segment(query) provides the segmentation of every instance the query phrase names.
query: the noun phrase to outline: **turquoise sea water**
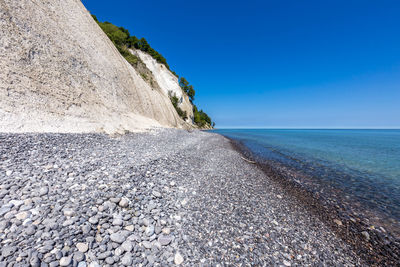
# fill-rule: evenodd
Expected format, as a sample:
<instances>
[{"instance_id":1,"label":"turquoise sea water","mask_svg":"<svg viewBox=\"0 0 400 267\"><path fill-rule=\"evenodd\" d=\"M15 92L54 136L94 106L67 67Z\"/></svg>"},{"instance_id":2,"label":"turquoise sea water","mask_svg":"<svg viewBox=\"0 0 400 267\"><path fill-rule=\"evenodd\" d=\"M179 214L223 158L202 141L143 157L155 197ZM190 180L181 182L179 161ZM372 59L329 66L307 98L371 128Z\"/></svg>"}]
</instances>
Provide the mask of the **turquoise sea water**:
<instances>
[{"instance_id":1,"label":"turquoise sea water","mask_svg":"<svg viewBox=\"0 0 400 267\"><path fill-rule=\"evenodd\" d=\"M400 222L400 130L305 130L251 129L222 129L214 131L242 143L259 158L285 165L311 177L320 190L325 186L338 189L360 205L369 210L378 212L390 218L395 222Z\"/></svg>"}]
</instances>

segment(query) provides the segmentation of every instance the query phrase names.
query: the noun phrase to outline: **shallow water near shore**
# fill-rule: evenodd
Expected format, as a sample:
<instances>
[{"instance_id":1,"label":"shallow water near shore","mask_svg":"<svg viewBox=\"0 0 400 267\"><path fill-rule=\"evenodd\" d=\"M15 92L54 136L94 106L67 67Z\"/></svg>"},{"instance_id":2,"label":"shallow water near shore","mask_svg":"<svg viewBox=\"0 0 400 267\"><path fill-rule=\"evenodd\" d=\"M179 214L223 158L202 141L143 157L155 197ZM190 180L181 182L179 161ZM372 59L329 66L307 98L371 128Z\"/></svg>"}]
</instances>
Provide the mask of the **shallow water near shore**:
<instances>
[{"instance_id":1,"label":"shallow water near shore","mask_svg":"<svg viewBox=\"0 0 400 267\"><path fill-rule=\"evenodd\" d=\"M307 190L319 194L325 195L327 199L334 198L335 205L339 204L357 216L365 217L370 225L381 226L385 229L398 234L400 221L400 130L305 130L251 129L223 129L213 131L240 142L250 150L258 160L267 162L280 168L290 169L292 178L303 185Z\"/></svg>"}]
</instances>

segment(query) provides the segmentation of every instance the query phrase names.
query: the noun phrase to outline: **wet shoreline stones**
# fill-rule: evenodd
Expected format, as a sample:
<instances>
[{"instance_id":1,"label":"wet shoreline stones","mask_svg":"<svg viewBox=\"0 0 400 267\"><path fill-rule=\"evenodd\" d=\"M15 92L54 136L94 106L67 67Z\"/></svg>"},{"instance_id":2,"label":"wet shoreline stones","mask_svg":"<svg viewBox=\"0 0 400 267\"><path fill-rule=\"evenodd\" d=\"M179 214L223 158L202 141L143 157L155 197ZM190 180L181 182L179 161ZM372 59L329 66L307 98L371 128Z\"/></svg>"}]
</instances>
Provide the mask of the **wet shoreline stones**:
<instances>
[{"instance_id":1,"label":"wet shoreline stones","mask_svg":"<svg viewBox=\"0 0 400 267\"><path fill-rule=\"evenodd\" d=\"M288 194L293 197L298 201L298 205L302 206L332 229L334 233L352 247L355 252L367 262L367 265L378 266L397 266L400 261L400 242L396 226L400 222L396 221L387 229L396 229L395 231L387 231L381 227L375 227L368 216L372 216L375 221L382 220L381 214L375 214L361 210L362 206L349 207L351 202L343 193L339 197L340 191L336 191L336 198L331 196L329 191L326 187L322 191L315 190L316 186L311 189L309 185L300 179L301 174L297 172L294 179L293 171L289 170L286 166L266 160L255 155L245 146L235 140L230 140L233 147L246 158L250 159L272 180ZM391 224L391 219L384 222ZM360 211L354 212L355 209L360 209ZM346 201L340 202L345 197Z\"/></svg>"},{"instance_id":2,"label":"wet shoreline stones","mask_svg":"<svg viewBox=\"0 0 400 267\"><path fill-rule=\"evenodd\" d=\"M294 205L290 197L266 179L265 174L254 166L242 160L240 154L233 150L228 140L219 135L196 131L190 133L182 130L164 129L112 138L101 134L0 134L0 266L11 266L16 263L22 266L164 266L267 265L286 266L325 265L364 266L364 262L344 243L333 234L318 219L314 219L303 209Z\"/></svg>"}]
</instances>

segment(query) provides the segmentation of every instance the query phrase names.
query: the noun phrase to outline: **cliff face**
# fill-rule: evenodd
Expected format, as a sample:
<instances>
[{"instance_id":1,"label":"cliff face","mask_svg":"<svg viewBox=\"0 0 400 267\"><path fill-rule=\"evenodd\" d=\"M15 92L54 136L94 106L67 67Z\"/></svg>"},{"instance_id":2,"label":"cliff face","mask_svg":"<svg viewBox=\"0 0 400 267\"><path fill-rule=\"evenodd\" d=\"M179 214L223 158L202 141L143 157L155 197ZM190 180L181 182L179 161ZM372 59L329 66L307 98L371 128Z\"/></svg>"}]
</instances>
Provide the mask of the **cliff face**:
<instances>
[{"instance_id":1,"label":"cliff face","mask_svg":"<svg viewBox=\"0 0 400 267\"><path fill-rule=\"evenodd\" d=\"M132 53L138 56L152 73L156 82L159 86L162 92L165 96L169 96L170 93L177 96L179 100L179 106L182 110L187 112L187 122L191 123L193 119L193 107L189 100L189 97L183 91L179 84L178 78L162 64L158 63L155 59L146 53L139 50L132 50Z\"/></svg>"},{"instance_id":2,"label":"cliff face","mask_svg":"<svg viewBox=\"0 0 400 267\"><path fill-rule=\"evenodd\" d=\"M48 1L44 0L0 0L0 131L21 132L77 132L104 131L109 133L141 130L151 127L182 127L186 125L176 112L163 85L164 74L154 73L154 77L161 88L153 89L119 53L112 43L95 22L79 0ZM187 111L192 108L184 104Z\"/></svg>"}]
</instances>

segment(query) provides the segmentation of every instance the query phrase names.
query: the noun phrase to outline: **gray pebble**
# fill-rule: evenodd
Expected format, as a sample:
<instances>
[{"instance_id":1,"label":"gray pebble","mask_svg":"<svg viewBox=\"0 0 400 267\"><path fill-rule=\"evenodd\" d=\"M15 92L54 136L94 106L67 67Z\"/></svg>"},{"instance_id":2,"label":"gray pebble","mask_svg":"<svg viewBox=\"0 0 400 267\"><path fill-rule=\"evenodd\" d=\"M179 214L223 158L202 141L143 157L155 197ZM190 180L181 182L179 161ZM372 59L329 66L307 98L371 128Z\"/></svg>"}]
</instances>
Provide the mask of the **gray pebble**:
<instances>
[{"instance_id":1,"label":"gray pebble","mask_svg":"<svg viewBox=\"0 0 400 267\"><path fill-rule=\"evenodd\" d=\"M75 213L75 211L71 209L65 209L63 212L65 216L69 216L70 217L74 215Z\"/></svg>"},{"instance_id":2,"label":"gray pebble","mask_svg":"<svg viewBox=\"0 0 400 267\"><path fill-rule=\"evenodd\" d=\"M0 208L0 217L4 216L5 214L11 210L11 206L4 206Z\"/></svg>"},{"instance_id":3,"label":"gray pebble","mask_svg":"<svg viewBox=\"0 0 400 267\"><path fill-rule=\"evenodd\" d=\"M88 267L100 267L100 264L96 261L92 261L89 265Z\"/></svg>"},{"instance_id":4,"label":"gray pebble","mask_svg":"<svg viewBox=\"0 0 400 267\"><path fill-rule=\"evenodd\" d=\"M154 196L158 198L160 198L162 196L160 192L156 191L154 191L152 192L153 196Z\"/></svg>"},{"instance_id":5,"label":"gray pebble","mask_svg":"<svg viewBox=\"0 0 400 267\"><path fill-rule=\"evenodd\" d=\"M41 187L39 190L39 196L43 196L47 194L48 194L49 190L48 187Z\"/></svg>"},{"instance_id":6,"label":"gray pebble","mask_svg":"<svg viewBox=\"0 0 400 267\"><path fill-rule=\"evenodd\" d=\"M179 252L177 252L174 257L174 262L177 266L178 265L182 264L184 260L182 256Z\"/></svg>"},{"instance_id":7,"label":"gray pebble","mask_svg":"<svg viewBox=\"0 0 400 267\"><path fill-rule=\"evenodd\" d=\"M123 243L125 240L125 238L121 233L117 232L118 233L114 233L110 235L111 242L112 241L120 244Z\"/></svg>"},{"instance_id":8,"label":"gray pebble","mask_svg":"<svg viewBox=\"0 0 400 267\"><path fill-rule=\"evenodd\" d=\"M95 217L90 217L89 219L89 223L93 224L97 224L98 222L98 217L94 216Z\"/></svg>"},{"instance_id":9,"label":"gray pebble","mask_svg":"<svg viewBox=\"0 0 400 267\"><path fill-rule=\"evenodd\" d=\"M147 236L152 236L154 234L155 230L154 226L153 225L149 225L148 228L147 226L145 232Z\"/></svg>"},{"instance_id":10,"label":"gray pebble","mask_svg":"<svg viewBox=\"0 0 400 267\"><path fill-rule=\"evenodd\" d=\"M105 260L106 263L111 265L114 264L114 260L113 257L107 257Z\"/></svg>"},{"instance_id":11,"label":"gray pebble","mask_svg":"<svg viewBox=\"0 0 400 267\"><path fill-rule=\"evenodd\" d=\"M88 250L88 244L86 243L77 243L76 246L79 251L83 253L87 252Z\"/></svg>"},{"instance_id":12,"label":"gray pebble","mask_svg":"<svg viewBox=\"0 0 400 267\"><path fill-rule=\"evenodd\" d=\"M35 234L36 230L36 226L34 225L29 225L26 229L25 231L26 235L30 236Z\"/></svg>"},{"instance_id":13,"label":"gray pebble","mask_svg":"<svg viewBox=\"0 0 400 267\"><path fill-rule=\"evenodd\" d=\"M161 235L158 238L158 242L163 246L169 245L172 241L172 237L171 236Z\"/></svg>"},{"instance_id":14,"label":"gray pebble","mask_svg":"<svg viewBox=\"0 0 400 267\"><path fill-rule=\"evenodd\" d=\"M119 202L119 206L123 208L125 208L129 206L129 202L127 198L122 198Z\"/></svg>"},{"instance_id":15,"label":"gray pebble","mask_svg":"<svg viewBox=\"0 0 400 267\"><path fill-rule=\"evenodd\" d=\"M2 249L2 256L6 258L6 257L10 257L9 256L14 254L16 250L16 247L11 245L5 245Z\"/></svg>"},{"instance_id":16,"label":"gray pebble","mask_svg":"<svg viewBox=\"0 0 400 267\"><path fill-rule=\"evenodd\" d=\"M126 252L131 252L133 248L133 246L131 242L130 241L126 241L122 243L121 248Z\"/></svg>"},{"instance_id":17,"label":"gray pebble","mask_svg":"<svg viewBox=\"0 0 400 267\"><path fill-rule=\"evenodd\" d=\"M365 231L361 232L361 233L368 242L370 240L370 236L368 232L366 231Z\"/></svg>"},{"instance_id":18,"label":"gray pebble","mask_svg":"<svg viewBox=\"0 0 400 267\"><path fill-rule=\"evenodd\" d=\"M120 247L117 247L114 251L114 255L119 256L123 254L124 253L124 249Z\"/></svg>"},{"instance_id":19,"label":"gray pebble","mask_svg":"<svg viewBox=\"0 0 400 267\"><path fill-rule=\"evenodd\" d=\"M83 253L79 251L78 251L74 253L73 258L76 262L80 262L84 260L85 258L84 253Z\"/></svg>"},{"instance_id":20,"label":"gray pebble","mask_svg":"<svg viewBox=\"0 0 400 267\"><path fill-rule=\"evenodd\" d=\"M83 234L88 234L89 233L91 229L90 225L88 225L86 224L82 226L82 230Z\"/></svg>"},{"instance_id":21,"label":"gray pebble","mask_svg":"<svg viewBox=\"0 0 400 267\"><path fill-rule=\"evenodd\" d=\"M147 258L148 262L152 265L153 265L155 261L155 257L152 255L148 255Z\"/></svg>"},{"instance_id":22,"label":"gray pebble","mask_svg":"<svg viewBox=\"0 0 400 267\"><path fill-rule=\"evenodd\" d=\"M112 223L114 226L119 226L123 225L123 220L120 218L115 218Z\"/></svg>"},{"instance_id":23,"label":"gray pebble","mask_svg":"<svg viewBox=\"0 0 400 267\"><path fill-rule=\"evenodd\" d=\"M40 261L38 257L36 256L32 256L29 261L29 262L32 267L39 267L40 265Z\"/></svg>"},{"instance_id":24,"label":"gray pebble","mask_svg":"<svg viewBox=\"0 0 400 267\"><path fill-rule=\"evenodd\" d=\"M127 253L122 257L121 262L122 264L126 266L131 266L132 264L132 255L131 253Z\"/></svg>"},{"instance_id":25,"label":"gray pebble","mask_svg":"<svg viewBox=\"0 0 400 267\"><path fill-rule=\"evenodd\" d=\"M121 199L122 198L110 198L110 201L113 203L119 203Z\"/></svg>"},{"instance_id":26,"label":"gray pebble","mask_svg":"<svg viewBox=\"0 0 400 267\"><path fill-rule=\"evenodd\" d=\"M150 249L152 246L150 242L148 241L143 241L142 244L145 248Z\"/></svg>"},{"instance_id":27,"label":"gray pebble","mask_svg":"<svg viewBox=\"0 0 400 267\"><path fill-rule=\"evenodd\" d=\"M112 253L109 251L108 251L101 253L97 254L97 258L100 260L103 260L108 257L111 256Z\"/></svg>"},{"instance_id":28,"label":"gray pebble","mask_svg":"<svg viewBox=\"0 0 400 267\"><path fill-rule=\"evenodd\" d=\"M62 257L59 262L60 266L69 266L71 264L72 260L73 259L69 256L67 257Z\"/></svg>"}]
</instances>

